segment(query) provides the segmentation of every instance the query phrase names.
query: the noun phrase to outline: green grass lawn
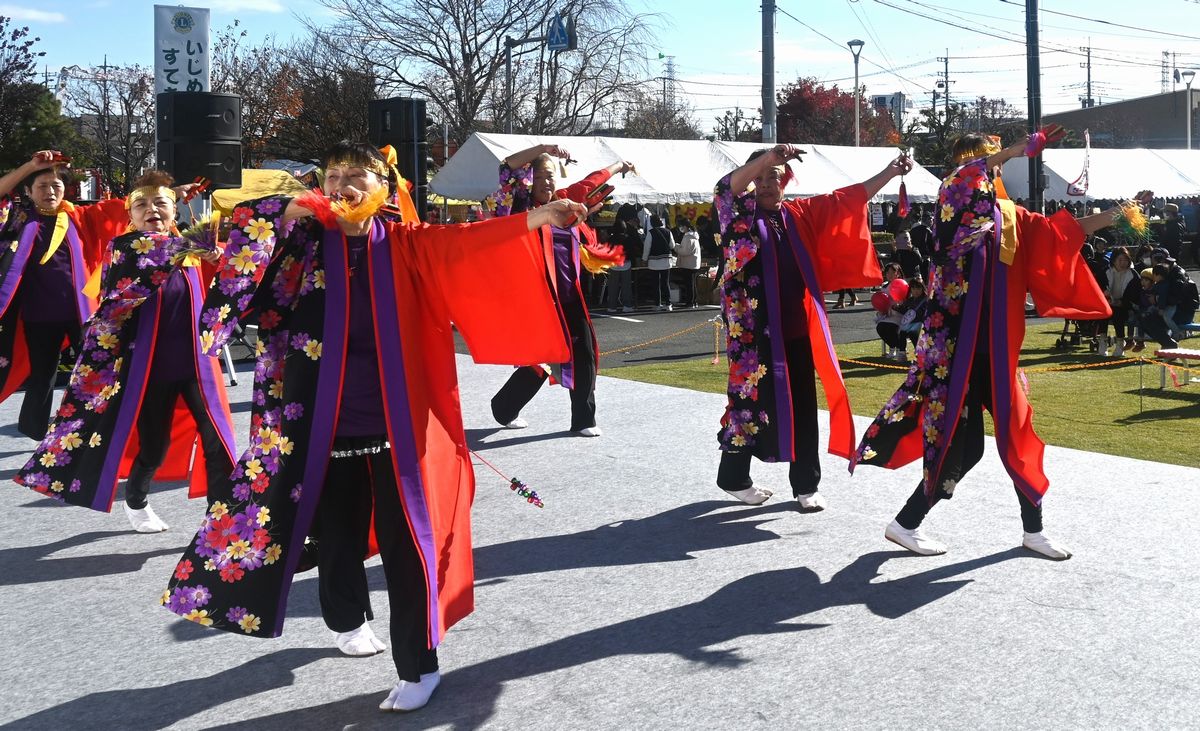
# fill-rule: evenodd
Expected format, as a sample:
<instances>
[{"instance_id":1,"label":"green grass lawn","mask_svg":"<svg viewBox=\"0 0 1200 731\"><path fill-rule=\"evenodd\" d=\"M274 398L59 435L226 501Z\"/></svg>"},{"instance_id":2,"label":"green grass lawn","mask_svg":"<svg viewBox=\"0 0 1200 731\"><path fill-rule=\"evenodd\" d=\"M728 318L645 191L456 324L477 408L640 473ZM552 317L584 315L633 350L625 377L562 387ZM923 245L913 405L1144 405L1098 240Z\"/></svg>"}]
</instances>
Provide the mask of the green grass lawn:
<instances>
[{"instance_id":1,"label":"green grass lawn","mask_svg":"<svg viewBox=\"0 0 1200 731\"><path fill-rule=\"evenodd\" d=\"M1047 444L1200 468L1200 382L1174 388L1169 375L1166 389L1158 389L1160 367L1147 363L1141 367L1144 387L1139 394L1139 364L1057 372L1036 372L1038 368L1103 362L1084 348L1064 351L1053 347L1061 328L1039 325L1029 328L1019 362L1027 370L1036 431ZM885 367L897 365L881 358L878 340L837 346L840 358L868 361L876 365L841 364L854 413L872 417L905 378L902 371ZM715 366L710 359L669 362L607 369L604 375L715 393L725 393L727 365L723 355ZM1176 371L1183 384L1200 372ZM1152 343L1141 355L1153 355ZM992 433L990 420L986 420L988 434ZM823 407L823 392L817 392Z\"/></svg>"}]
</instances>

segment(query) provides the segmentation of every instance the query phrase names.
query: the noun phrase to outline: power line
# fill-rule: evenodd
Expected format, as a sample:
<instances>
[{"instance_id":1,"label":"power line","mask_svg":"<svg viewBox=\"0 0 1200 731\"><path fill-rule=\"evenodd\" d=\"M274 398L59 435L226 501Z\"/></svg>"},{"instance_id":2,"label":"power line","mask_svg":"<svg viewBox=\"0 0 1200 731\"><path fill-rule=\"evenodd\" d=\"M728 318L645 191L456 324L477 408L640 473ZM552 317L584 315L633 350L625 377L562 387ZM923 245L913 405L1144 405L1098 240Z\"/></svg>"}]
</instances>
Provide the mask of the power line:
<instances>
[{"instance_id":1,"label":"power line","mask_svg":"<svg viewBox=\"0 0 1200 731\"><path fill-rule=\"evenodd\" d=\"M844 48L843 44L836 41L790 13L776 4L777 11L810 30L840 48ZM930 89L915 81L898 73L894 70L883 66L861 55L861 59L892 75L909 83L927 93Z\"/></svg>"},{"instance_id":2,"label":"power line","mask_svg":"<svg viewBox=\"0 0 1200 731\"><path fill-rule=\"evenodd\" d=\"M1007 17L988 14L976 11L971 14L971 22L977 22L977 18L988 18L1006 23L1024 24L1024 21ZM1151 39L1155 36L1138 35L1100 31L1101 35L1125 38L1138 38ZM1041 27L1074 32L1092 32L1073 27L1044 24ZM954 8L938 5L926 5L926 7L936 8L940 11L948 14L955 15ZM1024 6L1023 2L1012 2L1009 4ZM962 17L960 14L955 17Z\"/></svg>"},{"instance_id":3,"label":"power line","mask_svg":"<svg viewBox=\"0 0 1200 731\"><path fill-rule=\"evenodd\" d=\"M1051 10L1042 8L1042 12L1046 13L1094 23L1168 36L1192 40L1200 40L1200 37L1187 35L1123 24L1105 20L1076 15L1064 12ZM1002 3L1019 6L1023 6L1023 3L1015 2L1015 0L998 0Z\"/></svg>"},{"instance_id":4,"label":"power line","mask_svg":"<svg viewBox=\"0 0 1200 731\"><path fill-rule=\"evenodd\" d=\"M990 28L993 32L948 21L944 19L899 6L885 0L873 0L877 3L901 12L955 28L1021 45L1026 45L1025 39L1001 34L1009 32L982 24L981 28ZM1127 60L1110 56L1100 56L1093 53L1093 59L1107 60L1116 63L1147 68L1158 68L1159 64L1154 62ZM1082 57L1083 53L1064 47L1039 43L1038 48L1048 51L1059 52ZM900 0L917 6L939 10L916 0Z\"/></svg>"},{"instance_id":5,"label":"power line","mask_svg":"<svg viewBox=\"0 0 1200 731\"><path fill-rule=\"evenodd\" d=\"M687 84L724 87L734 87L753 88L757 89L761 88L761 84L743 84L733 83L709 82L689 80L676 78L674 83L683 84Z\"/></svg>"},{"instance_id":6,"label":"power line","mask_svg":"<svg viewBox=\"0 0 1200 731\"><path fill-rule=\"evenodd\" d=\"M847 0L847 3L854 15L868 35L875 43L890 68L897 68L895 64L886 50L867 14L864 6L861 18L855 6L857 0ZM901 85L906 93L910 91L902 81Z\"/></svg>"}]
</instances>

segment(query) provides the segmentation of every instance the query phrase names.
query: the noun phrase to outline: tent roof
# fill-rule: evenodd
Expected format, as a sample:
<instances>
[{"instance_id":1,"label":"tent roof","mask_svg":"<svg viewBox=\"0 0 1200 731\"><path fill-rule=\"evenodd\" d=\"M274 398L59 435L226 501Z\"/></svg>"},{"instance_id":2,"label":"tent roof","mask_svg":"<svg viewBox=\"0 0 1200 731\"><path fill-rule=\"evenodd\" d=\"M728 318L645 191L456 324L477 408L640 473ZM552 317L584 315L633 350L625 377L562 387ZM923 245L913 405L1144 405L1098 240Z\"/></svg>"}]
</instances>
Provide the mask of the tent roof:
<instances>
[{"instance_id":1,"label":"tent roof","mask_svg":"<svg viewBox=\"0 0 1200 731\"><path fill-rule=\"evenodd\" d=\"M1048 200L1117 200L1129 198L1141 190L1152 190L1157 197L1176 198L1200 194L1200 177L1194 178L1183 171L1200 167L1200 150L1155 150L1139 148L1135 149L1091 149L1090 154L1088 191L1086 196L1068 196L1067 185L1079 178L1083 169L1085 149L1049 149L1042 152L1047 185L1043 197ZM1027 198L1029 193L1027 159L1017 158L1004 163L1005 187L1013 198Z\"/></svg>"},{"instance_id":2,"label":"tent roof","mask_svg":"<svg viewBox=\"0 0 1200 731\"><path fill-rule=\"evenodd\" d=\"M223 189L214 191L212 195L213 206L227 215L241 202L271 195L282 195L297 196L302 194L308 189L292 173L282 169L242 169L242 187L235 189Z\"/></svg>"},{"instance_id":3,"label":"tent roof","mask_svg":"<svg viewBox=\"0 0 1200 731\"><path fill-rule=\"evenodd\" d=\"M614 180L614 201L640 203L697 203L711 201L713 187L720 178L742 164L751 152L765 147L759 143L711 142L704 140L657 140L632 138L506 135L477 133L472 135L431 181L431 188L438 194L460 199L481 200L495 191L497 166L505 156L540 143L555 144L568 150L578 163L568 168L568 179L577 180L590 172L624 159L633 162L639 171ZM797 180L787 191L789 197L807 197L866 180L887 165L897 155L895 148L861 148L802 144L807 153L803 163L791 162ZM916 203L936 200L938 179L918 166L906 178L908 197ZM874 200L894 200L898 198L899 180L892 180Z\"/></svg>"}]
</instances>

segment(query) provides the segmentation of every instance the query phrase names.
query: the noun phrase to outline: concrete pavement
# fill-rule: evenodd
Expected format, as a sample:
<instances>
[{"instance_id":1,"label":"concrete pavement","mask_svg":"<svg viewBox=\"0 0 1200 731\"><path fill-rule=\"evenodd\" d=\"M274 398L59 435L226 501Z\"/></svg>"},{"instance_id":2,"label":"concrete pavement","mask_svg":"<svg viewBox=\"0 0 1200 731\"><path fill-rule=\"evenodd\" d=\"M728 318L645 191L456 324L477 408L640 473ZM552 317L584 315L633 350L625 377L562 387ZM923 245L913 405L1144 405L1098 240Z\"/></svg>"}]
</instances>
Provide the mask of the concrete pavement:
<instances>
[{"instance_id":1,"label":"concrete pavement","mask_svg":"<svg viewBox=\"0 0 1200 731\"><path fill-rule=\"evenodd\" d=\"M458 358L468 438L481 456L538 490L547 506L541 511L514 497L500 478L479 465L475 518L477 610L450 632L440 653L445 680L428 708L409 715L382 714L375 708L395 680L389 656L341 658L320 619L313 574L296 580L284 636L273 641L238 637L185 623L157 606L158 597L203 508L179 484L153 490L151 502L173 529L157 535L130 534L125 517L60 506L13 484L0 489L0 644L0 724L13 729L256 729L497 728L501 729L848 728L1180 728L1194 726L1200 687L1200 648L1194 638L1200 590L1195 579L1199 470L1050 448L1047 528L1077 551L1075 559L1057 564L1018 548L1021 532L1015 496L992 447L952 500L935 508L926 525L952 549L944 557L913 557L883 540L882 529L916 484L918 469L862 469L851 480L841 459L822 457L829 511L802 516L789 505L785 466L754 464L754 477L777 497L754 509L729 501L714 485L719 396L600 377L597 393L603 438L570 436L567 393L547 387L526 410L530 429L504 432L491 422L486 402L510 370L477 366ZM0 475L7 481L32 447L13 427L19 395L0 408ZM387 612L382 573L375 559L369 569L380 635L385 635ZM244 443L250 376L230 392Z\"/></svg>"}]
</instances>

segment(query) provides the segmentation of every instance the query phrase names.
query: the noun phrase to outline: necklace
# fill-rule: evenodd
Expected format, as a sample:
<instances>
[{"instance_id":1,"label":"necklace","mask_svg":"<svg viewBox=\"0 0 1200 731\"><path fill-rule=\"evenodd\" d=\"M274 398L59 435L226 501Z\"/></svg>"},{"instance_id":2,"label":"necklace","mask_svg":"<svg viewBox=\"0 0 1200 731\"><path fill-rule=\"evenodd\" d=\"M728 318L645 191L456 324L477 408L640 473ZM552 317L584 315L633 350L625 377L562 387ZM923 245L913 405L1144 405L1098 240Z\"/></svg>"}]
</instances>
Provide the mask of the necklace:
<instances>
[{"instance_id":1,"label":"necklace","mask_svg":"<svg viewBox=\"0 0 1200 731\"><path fill-rule=\"evenodd\" d=\"M347 267L349 277L353 278L366 258L368 244L367 237L361 237L361 245L357 247L351 237L347 237L348 244L347 259ZM358 237L352 237L357 239Z\"/></svg>"}]
</instances>

